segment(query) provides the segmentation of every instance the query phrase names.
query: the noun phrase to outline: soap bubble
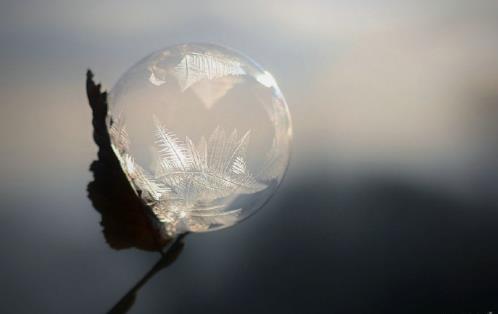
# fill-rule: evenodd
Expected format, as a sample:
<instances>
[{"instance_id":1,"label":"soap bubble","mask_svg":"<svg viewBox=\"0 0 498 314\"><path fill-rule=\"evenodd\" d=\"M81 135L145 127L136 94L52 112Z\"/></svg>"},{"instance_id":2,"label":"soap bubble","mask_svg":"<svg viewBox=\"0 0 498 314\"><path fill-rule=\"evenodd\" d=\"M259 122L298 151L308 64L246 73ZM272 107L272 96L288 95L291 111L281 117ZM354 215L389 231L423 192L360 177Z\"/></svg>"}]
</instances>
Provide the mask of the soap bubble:
<instances>
[{"instance_id":1,"label":"soap bubble","mask_svg":"<svg viewBox=\"0 0 498 314\"><path fill-rule=\"evenodd\" d=\"M134 190L152 210L154 214L165 226L169 235L187 232L200 232L228 227L248 217L261 207L274 193L282 180L288 164L292 134L290 116L286 102L272 75L248 58L230 49L209 44L182 44L156 52L145 58L132 67L121 77L110 93L108 126L113 148Z\"/></svg>"}]
</instances>

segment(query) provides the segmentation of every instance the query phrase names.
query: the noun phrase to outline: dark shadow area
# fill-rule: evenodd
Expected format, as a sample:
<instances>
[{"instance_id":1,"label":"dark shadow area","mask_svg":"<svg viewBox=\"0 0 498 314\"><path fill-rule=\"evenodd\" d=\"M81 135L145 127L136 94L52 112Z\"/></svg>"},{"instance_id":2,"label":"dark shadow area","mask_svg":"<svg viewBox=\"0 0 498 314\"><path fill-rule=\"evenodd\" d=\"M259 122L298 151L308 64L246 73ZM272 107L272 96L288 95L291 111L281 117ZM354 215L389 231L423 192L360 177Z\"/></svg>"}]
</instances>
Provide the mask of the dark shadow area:
<instances>
[{"instance_id":1,"label":"dark shadow area","mask_svg":"<svg viewBox=\"0 0 498 314\"><path fill-rule=\"evenodd\" d=\"M281 210L272 217L273 223L264 227L264 239L253 238L247 244L245 259L246 270L226 274L230 279L230 291L224 291L219 303L206 298L188 306L187 312L198 313L205 307L223 313L475 313L486 313L498 310L498 211L490 205L469 203L443 192L399 180L379 177L346 187L327 180L317 180L313 177L293 185L282 191L282 202L278 205Z\"/></svg>"},{"instance_id":2,"label":"dark shadow area","mask_svg":"<svg viewBox=\"0 0 498 314\"><path fill-rule=\"evenodd\" d=\"M135 301L136 295L140 288L144 286L148 280L174 262L183 249L183 239L185 235L177 237L165 251L164 248L174 240L164 233L146 205L137 196L131 187L111 147L110 140L106 125L108 107L107 102L107 92L100 92L100 84L96 85L93 80L93 74L88 70L86 86L89 102L92 110L93 138L98 147L98 159L91 163L90 169L95 179L87 185L88 196L94 207L101 215L101 223L106 241L110 247L117 250L135 247L142 250L159 252L162 256L159 260L143 278L137 282L108 313L125 313L129 311Z\"/></svg>"}]
</instances>

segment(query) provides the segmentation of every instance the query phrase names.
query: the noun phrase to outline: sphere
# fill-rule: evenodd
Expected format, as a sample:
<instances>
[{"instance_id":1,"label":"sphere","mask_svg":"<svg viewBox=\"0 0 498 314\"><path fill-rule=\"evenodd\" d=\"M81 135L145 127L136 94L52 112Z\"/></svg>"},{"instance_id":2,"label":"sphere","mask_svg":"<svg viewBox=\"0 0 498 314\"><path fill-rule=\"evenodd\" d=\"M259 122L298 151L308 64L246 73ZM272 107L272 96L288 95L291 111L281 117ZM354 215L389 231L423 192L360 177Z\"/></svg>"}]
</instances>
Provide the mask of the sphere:
<instances>
[{"instance_id":1,"label":"sphere","mask_svg":"<svg viewBox=\"0 0 498 314\"><path fill-rule=\"evenodd\" d=\"M286 102L272 75L246 56L227 48L209 44L182 44L158 51L146 57L130 68L118 81L109 94L109 116L107 121L112 147L135 192L151 209L170 235L186 232L202 232L231 226L248 217L264 205L275 192L282 180L288 164L292 137L291 119Z\"/></svg>"}]
</instances>

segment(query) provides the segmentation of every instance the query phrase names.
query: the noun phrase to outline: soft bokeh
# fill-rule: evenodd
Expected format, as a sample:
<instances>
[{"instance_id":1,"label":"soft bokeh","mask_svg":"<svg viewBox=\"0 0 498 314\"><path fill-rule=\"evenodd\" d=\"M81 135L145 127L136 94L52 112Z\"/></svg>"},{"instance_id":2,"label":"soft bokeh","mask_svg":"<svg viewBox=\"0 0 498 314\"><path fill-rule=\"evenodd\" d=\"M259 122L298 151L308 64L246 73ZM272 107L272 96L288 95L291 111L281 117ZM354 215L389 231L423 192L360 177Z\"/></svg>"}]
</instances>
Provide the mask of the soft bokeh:
<instances>
[{"instance_id":1,"label":"soft bokeh","mask_svg":"<svg viewBox=\"0 0 498 314\"><path fill-rule=\"evenodd\" d=\"M320 166L359 171L381 168L393 168L398 173L459 185L468 183L470 176L477 179L484 174L474 166L492 161L494 131L491 125L495 115L498 70L497 7L495 1L435 1L430 3L377 1L253 2L214 1L170 3L164 1L116 2L19 1L2 3L0 32L2 47L0 52L3 149L2 175L16 181L25 176L32 182L36 174L52 173L44 164L55 163L71 172L75 162L85 163L93 148L88 143L89 124L82 79L83 70L90 66L108 89L129 66L150 52L175 43L193 41L212 42L233 47L249 55L273 72L287 97L293 114L296 137L294 167L305 174L311 161L320 161ZM69 154L71 158L54 161L53 150ZM39 162L31 162L34 153Z\"/></svg>"},{"instance_id":2,"label":"soft bokeh","mask_svg":"<svg viewBox=\"0 0 498 314\"><path fill-rule=\"evenodd\" d=\"M97 151L91 139L91 116L84 88L84 72L90 67L106 89L111 87L128 67L152 51L180 42L211 42L232 47L248 55L272 72L287 99L293 118L295 136L291 166L282 190L261 214L232 230L197 236L187 245L186 262L144 291L137 302L138 312L158 312L167 293L175 297L163 302L175 312L195 296L218 312L222 303L209 300L226 297L233 285L262 290L261 281L249 281L253 269L245 261L255 257L259 249L276 252L256 265L266 274L278 267L277 252L257 238L264 232L281 249L282 259L289 259L304 246L317 257L308 257L323 267L334 260L346 266L360 258L375 258L372 271L383 271L385 264L374 264L378 252L393 253L386 248L393 244L398 263L408 262L400 245L388 241L414 229L389 229L403 213L416 220L418 211L423 218L417 222L436 233L444 226L445 218L463 214L449 228L476 231L463 222L472 221L491 234L496 217L496 182L498 178L498 3L492 0L386 1L34 1L0 1L0 189L2 230L0 244L4 257L0 263L2 279L0 312L9 312L103 312L155 259L140 251L112 252L107 248L100 233L99 218L86 198L85 188L92 175L87 170ZM380 251L348 255L359 239L373 239L356 232L369 223L389 231L378 236ZM344 275L341 281L347 292L361 291L365 307L378 304L370 290L354 290L364 282ZM246 312L274 311L279 301L299 294L287 289L272 300L254 304ZM278 241L290 240L284 234L297 239L306 234L326 245L312 248L305 240L283 248ZM299 270L290 266L278 274L284 278L297 272L297 282L312 286L316 283ZM388 283L372 275L383 305L397 298L382 294ZM407 183L429 194L386 187L384 180ZM188 281L199 282L211 292L200 296L188 288ZM326 271L317 289L324 291L333 280ZM436 275L443 263L434 268L409 268ZM451 269L483 268L478 261ZM229 295L235 308L236 300L250 302L239 295ZM433 197L447 205L431 209ZM274 277L269 286L279 289L278 278ZM450 295L460 296L471 290L464 288ZM441 224L427 224L433 214ZM182 292L166 286L170 279ZM196 266L195 260L206 259L210 262ZM338 301L336 309L351 309ZM372 191L358 188L372 183ZM431 300L432 296L414 294L422 299ZM361 211L368 203L373 212ZM421 249L421 255L435 252ZM342 296L338 285L334 291Z\"/></svg>"}]
</instances>

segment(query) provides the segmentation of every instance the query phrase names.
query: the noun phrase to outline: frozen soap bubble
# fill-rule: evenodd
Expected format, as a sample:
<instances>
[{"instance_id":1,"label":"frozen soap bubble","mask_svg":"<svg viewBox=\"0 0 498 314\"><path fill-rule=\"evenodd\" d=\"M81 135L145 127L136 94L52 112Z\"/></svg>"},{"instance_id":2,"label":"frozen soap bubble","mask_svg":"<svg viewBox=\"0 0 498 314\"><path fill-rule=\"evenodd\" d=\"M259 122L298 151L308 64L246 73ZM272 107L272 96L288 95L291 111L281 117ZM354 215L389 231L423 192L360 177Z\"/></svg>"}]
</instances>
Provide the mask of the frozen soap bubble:
<instances>
[{"instance_id":1,"label":"frozen soap bubble","mask_svg":"<svg viewBox=\"0 0 498 314\"><path fill-rule=\"evenodd\" d=\"M168 234L173 235L189 231L198 232L213 230L230 226L246 218L263 206L276 190L285 173L289 158L292 133L289 111L284 98L272 75L248 58L230 49L208 44L182 44L153 53L129 69L119 80L110 93L109 100L110 113L108 123L112 145L124 171L137 194L150 206L159 220L164 223Z\"/></svg>"}]
</instances>

